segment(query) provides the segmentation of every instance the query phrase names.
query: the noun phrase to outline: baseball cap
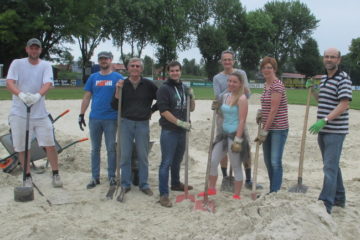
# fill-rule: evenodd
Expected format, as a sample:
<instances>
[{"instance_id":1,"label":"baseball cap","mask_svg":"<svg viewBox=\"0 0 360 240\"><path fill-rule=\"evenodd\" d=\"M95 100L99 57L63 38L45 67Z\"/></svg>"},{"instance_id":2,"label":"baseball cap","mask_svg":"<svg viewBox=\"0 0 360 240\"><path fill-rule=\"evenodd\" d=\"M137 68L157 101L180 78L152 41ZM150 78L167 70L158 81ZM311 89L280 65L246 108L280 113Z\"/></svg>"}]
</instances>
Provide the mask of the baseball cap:
<instances>
[{"instance_id":1,"label":"baseball cap","mask_svg":"<svg viewBox=\"0 0 360 240\"><path fill-rule=\"evenodd\" d=\"M110 52L103 51L98 54L98 59L101 58L108 58L112 59L113 57L112 53Z\"/></svg>"},{"instance_id":2,"label":"baseball cap","mask_svg":"<svg viewBox=\"0 0 360 240\"><path fill-rule=\"evenodd\" d=\"M41 42L37 38L33 38L29 40L28 39L27 46L36 45L38 45L41 49L42 45Z\"/></svg>"}]
</instances>

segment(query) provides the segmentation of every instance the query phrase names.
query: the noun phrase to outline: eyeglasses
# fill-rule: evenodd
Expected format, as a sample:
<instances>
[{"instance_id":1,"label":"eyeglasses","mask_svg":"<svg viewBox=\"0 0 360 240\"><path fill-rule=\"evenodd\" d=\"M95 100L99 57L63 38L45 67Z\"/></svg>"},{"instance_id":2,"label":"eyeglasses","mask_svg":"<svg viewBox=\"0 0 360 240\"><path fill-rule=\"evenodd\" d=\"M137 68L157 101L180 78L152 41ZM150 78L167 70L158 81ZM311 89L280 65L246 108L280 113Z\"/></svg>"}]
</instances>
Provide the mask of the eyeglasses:
<instances>
[{"instance_id":1,"label":"eyeglasses","mask_svg":"<svg viewBox=\"0 0 360 240\"><path fill-rule=\"evenodd\" d=\"M130 67L135 68L140 68L141 66L142 65L137 65L134 64L130 65Z\"/></svg>"},{"instance_id":2,"label":"eyeglasses","mask_svg":"<svg viewBox=\"0 0 360 240\"><path fill-rule=\"evenodd\" d=\"M335 59L339 57L337 56L333 56L325 55L324 58L327 59Z\"/></svg>"}]
</instances>

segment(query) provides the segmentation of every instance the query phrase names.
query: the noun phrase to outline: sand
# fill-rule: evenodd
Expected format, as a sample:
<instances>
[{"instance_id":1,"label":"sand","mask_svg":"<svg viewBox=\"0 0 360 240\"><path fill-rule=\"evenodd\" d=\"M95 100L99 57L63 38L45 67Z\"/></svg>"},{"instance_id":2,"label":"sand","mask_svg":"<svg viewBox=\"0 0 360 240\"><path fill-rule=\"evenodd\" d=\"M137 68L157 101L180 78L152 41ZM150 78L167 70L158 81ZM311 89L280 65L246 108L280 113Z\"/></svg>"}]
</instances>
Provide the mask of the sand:
<instances>
[{"instance_id":1,"label":"sand","mask_svg":"<svg viewBox=\"0 0 360 240\"><path fill-rule=\"evenodd\" d=\"M108 189L104 144L102 151L101 184L91 191L85 188L90 179L90 141L77 144L63 151L59 156L60 169L64 184L63 189L54 189L51 185L51 170L47 169L44 174L33 173L33 179L45 196L41 196L35 189L35 200L27 203L14 202L13 188L21 185L22 174L19 168L11 174L0 172L0 211L1 239L226 239L358 239L360 234L360 172L358 168L359 145L356 140L360 132L360 111L350 110L350 133L345 140L341 162L343 176L347 193L347 208L334 207L332 215L327 214L321 201L317 200L323 182L322 163L316 137L307 134L303 180L309 188L306 194L288 192L289 187L295 185L297 180L299 155L305 107L292 104L289 108L290 129L283 159L284 172L282 190L276 194L268 194L268 180L261 149L259 159L258 182L264 186L259 199L252 201L249 190L243 188L241 201L233 200L230 193L221 192L211 198L216 203L216 213L193 211L194 204L188 200L175 204L175 199L179 192L171 192L170 197L174 206L168 209L160 206L157 202L159 198L158 187L158 169L161 159L159 140L160 129L157 121L159 117L157 112L151 119L151 138L155 143L149 156L149 182L155 194L151 197L145 196L135 185L126 196L124 204L113 200L106 200L105 195ZM195 187L190 193L194 195L203 190L206 164L208 153L211 122L210 101L197 101L196 111L191 115L193 125L190 138L189 183ZM71 111L55 123L56 138L61 146L90 135L87 127L84 132L79 129L77 121L81 100L46 101L49 112L55 117L66 109ZM248 120L248 126L251 139L255 137L257 127L254 121L256 112L259 107L258 95L253 95L250 101ZM8 134L7 118L11 101L0 101L0 135ZM309 125L315 121L316 108L311 106ZM5 157L7 153L0 144L0 157ZM40 160L36 162L38 166L44 165L44 161ZM253 155L256 147L253 143L252 151ZM219 176L218 188L222 182ZM51 202L52 206L47 203L47 199Z\"/></svg>"}]
</instances>

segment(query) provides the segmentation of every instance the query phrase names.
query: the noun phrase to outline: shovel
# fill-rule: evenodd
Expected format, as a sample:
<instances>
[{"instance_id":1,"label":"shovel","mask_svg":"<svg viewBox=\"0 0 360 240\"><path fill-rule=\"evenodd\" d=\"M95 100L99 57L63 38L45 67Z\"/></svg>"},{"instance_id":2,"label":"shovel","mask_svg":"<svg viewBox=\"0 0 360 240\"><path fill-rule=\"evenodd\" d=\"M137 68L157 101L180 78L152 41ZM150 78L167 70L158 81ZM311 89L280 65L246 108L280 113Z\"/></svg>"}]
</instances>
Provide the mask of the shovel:
<instances>
[{"instance_id":1,"label":"shovel","mask_svg":"<svg viewBox=\"0 0 360 240\"><path fill-rule=\"evenodd\" d=\"M14 200L18 202L24 202L33 201L34 199L34 192L33 187L27 187L25 186L26 176L26 171L27 173L29 159L28 152L29 142L28 144L29 138L29 132L30 112L31 106L26 106L27 115L26 120L26 125L25 146L25 151L23 171L23 186L14 188Z\"/></svg>"},{"instance_id":2,"label":"shovel","mask_svg":"<svg viewBox=\"0 0 360 240\"><path fill-rule=\"evenodd\" d=\"M259 154L259 148L260 144L257 140L256 145L256 147L254 163L253 178L252 190L251 195L252 200L256 200L258 196L256 191L257 179L258 162ZM258 124L258 131L257 136L259 136L261 129L261 124Z\"/></svg>"},{"instance_id":3,"label":"shovel","mask_svg":"<svg viewBox=\"0 0 360 240\"><path fill-rule=\"evenodd\" d=\"M230 171L229 176L227 176L223 178L220 190L224 192L228 192L233 193L234 189L234 178L232 174L233 174L232 170L232 166L230 164Z\"/></svg>"},{"instance_id":4,"label":"shovel","mask_svg":"<svg viewBox=\"0 0 360 240\"><path fill-rule=\"evenodd\" d=\"M117 136L116 155L116 186L110 186L108 191L106 195L106 198L109 200L113 199L114 194L116 195L117 192L120 184L120 167L121 149L121 145L120 141L121 137L120 135L121 127L121 114L122 94L122 87L119 86L118 89L119 98L118 99L118 104L117 123Z\"/></svg>"},{"instance_id":5,"label":"shovel","mask_svg":"<svg viewBox=\"0 0 360 240\"><path fill-rule=\"evenodd\" d=\"M188 192L188 168L189 150L189 131L186 131L185 153L185 170L184 189L184 194L183 194L176 196L176 202L181 202L184 200L188 199L193 202L195 202L195 198L194 195L189 195ZM187 99L187 114L186 119L188 123L190 120L190 97L188 94Z\"/></svg>"},{"instance_id":6,"label":"shovel","mask_svg":"<svg viewBox=\"0 0 360 240\"><path fill-rule=\"evenodd\" d=\"M303 163L304 161L304 152L306 136L308 119L309 109L310 105L311 91L311 86L308 90L307 97L306 110L304 120L302 138L301 143L300 156L299 163L298 176L298 180L297 184L289 188L288 192L302 193L306 193L308 187L302 184Z\"/></svg>"},{"instance_id":7,"label":"shovel","mask_svg":"<svg viewBox=\"0 0 360 240\"><path fill-rule=\"evenodd\" d=\"M205 182L204 196L203 200L199 200L195 201L195 205L193 209L198 210L206 211L214 213L215 211L215 205L214 201L208 199L208 181L210 173L211 159L212 152L213 146L213 140L215 127L216 111L216 110L213 111L212 120L211 131L209 149L208 154L208 158L206 171Z\"/></svg>"}]
</instances>

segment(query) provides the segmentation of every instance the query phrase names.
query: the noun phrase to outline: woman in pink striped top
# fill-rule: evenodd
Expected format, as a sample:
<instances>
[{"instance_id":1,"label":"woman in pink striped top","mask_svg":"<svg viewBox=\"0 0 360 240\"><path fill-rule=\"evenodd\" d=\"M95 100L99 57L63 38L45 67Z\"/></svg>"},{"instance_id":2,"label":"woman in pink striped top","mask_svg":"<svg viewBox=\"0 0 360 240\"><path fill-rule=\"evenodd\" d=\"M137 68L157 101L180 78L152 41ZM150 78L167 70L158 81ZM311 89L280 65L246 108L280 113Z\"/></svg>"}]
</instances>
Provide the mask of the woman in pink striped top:
<instances>
[{"instance_id":1,"label":"woman in pink striped top","mask_svg":"<svg viewBox=\"0 0 360 240\"><path fill-rule=\"evenodd\" d=\"M281 189L283 171L282 164L282 157L285 144L287 138L289 125L288 122L288 117L287 98L285 88L282 82L276 77L277 63L275 59L270 57L264 57L260 65L261 71L265 79L264 90L261 96L261 108L258 112L257 120L258 124L263 124L259 136L254 140L263 145L264 161L267 168L270 184L270 192L276 192Z\"/></svg>"}]
</instances>

